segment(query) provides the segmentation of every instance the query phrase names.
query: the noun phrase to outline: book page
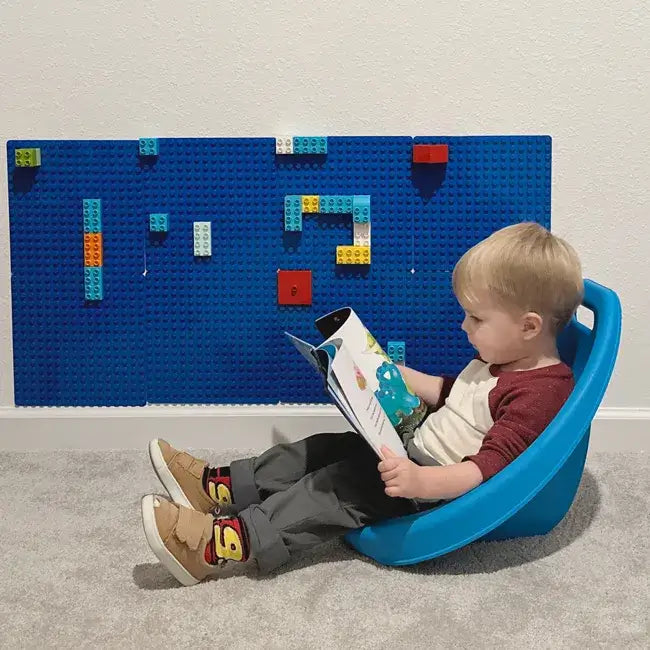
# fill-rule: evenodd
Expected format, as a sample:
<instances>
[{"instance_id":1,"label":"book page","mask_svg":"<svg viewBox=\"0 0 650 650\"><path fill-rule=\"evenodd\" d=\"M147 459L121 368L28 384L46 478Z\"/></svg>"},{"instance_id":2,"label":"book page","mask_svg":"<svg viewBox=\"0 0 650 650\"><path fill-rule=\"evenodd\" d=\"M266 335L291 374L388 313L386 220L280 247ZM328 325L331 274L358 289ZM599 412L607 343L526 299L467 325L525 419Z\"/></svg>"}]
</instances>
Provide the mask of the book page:
<instances>
[{"instance_id":1,"label":"book page","mask_svg":"<svg viewBox=\"0 0 650 650\"><path fill-rule=\"evenodd\" d=\"M354 362L366 378L369 389L373 391L394 427L399 431L412 430L418 427L425 418L427 406L412 390L404 380L397 366L383 350L371 333L367 330L358 316L349 306L330 313L317 320L316 325L321 333L328 337L319 349L335 339L342 339Z\"/></svg>"},{"instance_id":2,"label":"book page","mask_svg":"<svg viewBox=\"0 0 650 650\"><path fill-rule=\"evenodd\" d=\"M336 378L349 405L350 409L359 421L361 428L361 433L378 456L382 458L381 448L384 444L391 449L397 456L408 456L400 438L370 386L361 369L355 364L351 355L345 344L339 338L328 342L336 347L336 352L330 367L332 373Z\"/></svg>"}]
</instances>

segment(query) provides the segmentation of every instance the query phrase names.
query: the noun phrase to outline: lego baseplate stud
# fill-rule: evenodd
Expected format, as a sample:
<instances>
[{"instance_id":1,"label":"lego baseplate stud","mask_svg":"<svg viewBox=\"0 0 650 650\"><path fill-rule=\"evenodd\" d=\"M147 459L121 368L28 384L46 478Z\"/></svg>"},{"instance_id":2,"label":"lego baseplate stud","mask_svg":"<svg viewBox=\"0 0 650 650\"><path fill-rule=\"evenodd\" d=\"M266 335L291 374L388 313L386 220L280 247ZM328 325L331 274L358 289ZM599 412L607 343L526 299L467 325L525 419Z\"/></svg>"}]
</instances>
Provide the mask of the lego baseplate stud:
<instances>
[{"instance_id":1,"label":"lego baseplate stud","mask_svg":"<svg viewBox=\"0 0 650 650\"><path fill-rule=\"evenodd\" d=\"M371 263L371 256L370 247L366 246L337 246L336 251L336 263L341 265L356 264L363 264L367 265Z\"/></svg>"},{"instance_id":2,"label":"lego baseplate stud","mask_svg":"<svg viewBox=\"0 0 650 650\"><path fill-rule=\"evenodd\" d=\"M448 145L444 144L413 144L413 154L412 163L418 163L439 164L448 162Z\"/></svg>"},{"instance_id":3,"label":"lego baseplate stud","mask_svg":"<svg viewBox=\"0 0 650 650\"><path fill-rule=\"evenodd\" d=\"M278 290L278 305L312 305L312 274L311 270L277 270Z\"/></svg>"},{"instance_id":4,"label":"lego baseplate stud","mask_svg":"<svg viewBox=\"0 0 650 650\"><path fill-rule=\"evenodd\" d=\"M41 152L40 148L17 148L15 151L15 163L16 167L37 167L41 165Z\"/></svg>"}]
</instances>

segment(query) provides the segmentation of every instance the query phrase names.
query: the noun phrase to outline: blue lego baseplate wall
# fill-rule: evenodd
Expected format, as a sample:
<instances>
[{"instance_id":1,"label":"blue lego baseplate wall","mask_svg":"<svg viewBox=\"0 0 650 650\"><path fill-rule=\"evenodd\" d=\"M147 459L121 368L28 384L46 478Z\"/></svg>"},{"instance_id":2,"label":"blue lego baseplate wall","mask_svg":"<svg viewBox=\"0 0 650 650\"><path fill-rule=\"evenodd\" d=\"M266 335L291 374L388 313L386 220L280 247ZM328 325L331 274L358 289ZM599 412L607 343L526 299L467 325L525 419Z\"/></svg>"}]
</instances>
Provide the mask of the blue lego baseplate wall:
<instances>
[{"instance_id":1,"label":"blue lego baseplate wall","mask_svg":"<svg viewBox=\"0 0 650 650\"><path fill-rule=\"evenodd\" d=\"M326 154L276 155L274 138L159 139L157 155L140 155L138 141L10 141L8 145L15 393L16 405L143 405L147 403L329 403L320 380L284 336L285 330L314 343L320 342L313 320L343 305L351 305L385 348L388 340L404 342L408 365L435 374L458 372L474 353L460 327L463 315L451 292L451 270L464 251L499 227L529 219L550 227L551 139L546 136L481 137L328 137ZM353 244L351 215L302 214L303 232L284 232L284 195L371 195L372 261L369 266L336 266L336 246ZM83 199L101 198L103 300L84 301L84 236ZM313 299L309 306L278 306L277 269L312 269ZM449 161L445 165L412 164L412 148L415 143L449 144ZM193 222L211 221L212 256L193 256ZM40 167L15 167L15 148L40 148ZM150 215L166 215L168 232L150 231Z\"/></svg>"}]
</instances>

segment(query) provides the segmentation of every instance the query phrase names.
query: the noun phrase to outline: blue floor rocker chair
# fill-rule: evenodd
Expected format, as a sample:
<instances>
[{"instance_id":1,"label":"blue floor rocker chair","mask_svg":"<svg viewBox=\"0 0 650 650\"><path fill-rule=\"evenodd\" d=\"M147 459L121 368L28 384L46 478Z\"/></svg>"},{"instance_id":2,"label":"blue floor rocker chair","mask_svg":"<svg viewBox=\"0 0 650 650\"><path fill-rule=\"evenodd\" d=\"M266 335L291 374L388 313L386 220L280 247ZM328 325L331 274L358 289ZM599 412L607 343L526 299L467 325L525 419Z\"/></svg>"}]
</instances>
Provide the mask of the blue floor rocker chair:
<instances>
[{"instance_id":1,"label":"blue floor rocker chair","mask_svg":"<svg viewBox=\"0 0 650 650\"><path fill-rule=\"evenodd\" d=\"M358 551L385 565L408 565L437 557L462 547L476 540L499 540L545 534L554 528L567 513L575 497L585 464L592 420L601 401L613 370L619 346L622 319L620 302L615 292L586 278L583 306L593 311L594 323L591 330L574 318L557 339L562 360L572 367L576 383L571 395L555 418L533 444L509 465L487 481L469 492L432 510L380 522L351 531L345 535L346 541Z\"/></svg>"}]
</instances>

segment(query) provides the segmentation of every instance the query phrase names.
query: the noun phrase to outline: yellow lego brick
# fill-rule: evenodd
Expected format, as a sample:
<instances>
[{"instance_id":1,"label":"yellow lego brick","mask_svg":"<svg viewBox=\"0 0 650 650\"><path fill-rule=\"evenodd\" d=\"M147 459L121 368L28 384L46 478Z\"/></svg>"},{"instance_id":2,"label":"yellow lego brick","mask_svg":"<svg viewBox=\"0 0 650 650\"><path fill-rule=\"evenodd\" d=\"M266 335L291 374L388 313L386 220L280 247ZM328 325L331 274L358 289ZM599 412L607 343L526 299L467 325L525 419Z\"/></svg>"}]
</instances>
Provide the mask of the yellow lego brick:
<instances>
[{"instance_id":1,"label":"yellow lego brick","mask_svg":"<svg viewBox=\"0 0 650 650\"><path fill-rule=\"evenodd\" d=\"M319 213L319 195L302 195L302 213Z\"/></svg>"},{"instance_id":2,"label":"yellow lego brick","mask_svg":"<svg viewBox=\"0 0 650 650\"><path fill-rule=\"evenodd\" d=\"M336 264L370 264L371 262L370 246L337 246L336 253Z\"/></svg>"}]
</instances>

